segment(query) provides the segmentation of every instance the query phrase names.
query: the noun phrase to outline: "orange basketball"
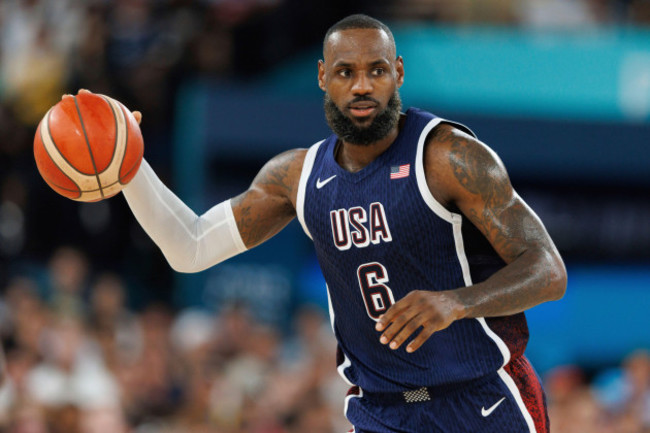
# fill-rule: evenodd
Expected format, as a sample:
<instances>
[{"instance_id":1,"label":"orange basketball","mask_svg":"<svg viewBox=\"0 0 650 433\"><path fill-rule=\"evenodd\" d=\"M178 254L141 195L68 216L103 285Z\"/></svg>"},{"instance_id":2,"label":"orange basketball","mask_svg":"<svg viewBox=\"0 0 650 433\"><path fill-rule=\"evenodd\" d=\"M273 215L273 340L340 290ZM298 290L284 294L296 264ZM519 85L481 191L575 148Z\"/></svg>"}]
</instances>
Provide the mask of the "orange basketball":
<instances>
[{"instance_id":1,"label":"orange basketball","mask_svg":"<svg viewBox=\"0 0 650 433\"><path fill-rule=\"evenodd\" d=\"M63 196L74 200L88 202L103 200L116 194L134 177L142 161L144 146L140 128L132 113L119 102L107 96L90 93L81 93L76 95L65 97L47 112L37 128L34 140L34 155L39 172L50 187Z\"/></svg>"}]
</instances>

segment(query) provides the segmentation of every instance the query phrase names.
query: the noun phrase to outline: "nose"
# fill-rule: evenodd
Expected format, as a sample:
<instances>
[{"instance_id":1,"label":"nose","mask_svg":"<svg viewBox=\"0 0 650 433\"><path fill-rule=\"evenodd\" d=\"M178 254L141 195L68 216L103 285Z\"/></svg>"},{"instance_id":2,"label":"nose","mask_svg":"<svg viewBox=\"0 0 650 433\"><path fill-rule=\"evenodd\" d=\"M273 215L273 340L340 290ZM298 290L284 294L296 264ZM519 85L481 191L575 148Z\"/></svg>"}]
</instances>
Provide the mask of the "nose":
<instances>
[{"instance_id":1,"label":"nose","mask_svg":"<svg viewBox=\"0 0 650 433\"><path fill-rule=\"evenodd\" d=\"M373 89L371 79L365 74L357 74L353 83L352 92L356 95L366 95L371 93Z\"/></svg>"}]
</instances>

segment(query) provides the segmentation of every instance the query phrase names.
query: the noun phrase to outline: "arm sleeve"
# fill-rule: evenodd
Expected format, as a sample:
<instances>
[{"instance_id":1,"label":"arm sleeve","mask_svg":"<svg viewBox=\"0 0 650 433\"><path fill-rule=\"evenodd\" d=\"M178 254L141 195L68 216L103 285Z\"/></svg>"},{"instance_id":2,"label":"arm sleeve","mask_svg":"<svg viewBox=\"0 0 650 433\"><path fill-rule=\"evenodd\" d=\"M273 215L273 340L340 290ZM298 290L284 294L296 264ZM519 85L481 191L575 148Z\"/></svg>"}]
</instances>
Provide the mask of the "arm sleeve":
<instances>
[{"instance_id":1,"label":"arm sleeve","mask_svg":"<svg viewBox=\"0 0 650 433\"><path fill-rule=\"evenodd\" d=\"M198 216L164 185L147 162L143 160L137 176L122 190L128 204L141 226L162 251L171 267L178 272L199 272L246 250L245 246L236 224L229 199L213 207L202 215Z\"/></svg>"}]
</instances>

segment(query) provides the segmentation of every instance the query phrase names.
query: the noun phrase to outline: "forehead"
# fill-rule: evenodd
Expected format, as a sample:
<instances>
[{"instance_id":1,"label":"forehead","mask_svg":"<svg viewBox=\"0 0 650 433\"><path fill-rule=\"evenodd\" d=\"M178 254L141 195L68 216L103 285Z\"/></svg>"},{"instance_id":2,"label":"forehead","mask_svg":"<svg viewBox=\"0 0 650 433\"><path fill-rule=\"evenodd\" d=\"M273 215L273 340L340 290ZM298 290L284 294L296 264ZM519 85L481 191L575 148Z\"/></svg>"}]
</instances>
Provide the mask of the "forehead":
<instances>
[{"instance_id":1,"label":"forehead","mask_svg":"<svg viewBox=\"0 0 650 433\"><path fill-rule=\"evenodd\" d=\"M334 63L338 61L353 61L359 58L366 58L391 60L395 58L395 47L388 35L383 30L377 29L349 29L337 31L331 34L325 43L323 56L325 63Z\"/></svg>"}]
</instances>

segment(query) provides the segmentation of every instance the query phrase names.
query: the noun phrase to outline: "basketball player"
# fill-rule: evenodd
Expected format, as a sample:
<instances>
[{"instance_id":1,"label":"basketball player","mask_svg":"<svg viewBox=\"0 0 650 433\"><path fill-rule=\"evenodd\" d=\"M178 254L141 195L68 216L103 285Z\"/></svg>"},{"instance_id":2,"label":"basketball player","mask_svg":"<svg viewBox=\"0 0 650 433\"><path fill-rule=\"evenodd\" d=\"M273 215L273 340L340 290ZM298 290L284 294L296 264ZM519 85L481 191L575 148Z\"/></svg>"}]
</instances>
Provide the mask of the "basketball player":
<instances>
[{"instance_id":1,"label":"basketball player","mask_svg":"<svg viewBox=\"0 0 650 433\"><path fill-rule=\"evenodd\" d=\"M323 59L318 64L318 85L325 93L325 115L334 134L306 149L290 150L271 159L261 170L246 192L197 216L163 185L146 162L123 192L138 221L162 250L172 267L179 272L198 272L268 240L296 217L313 242L328 288L333 329L339 344L339 372L352 387L345 401L345 413L357 433L549 432L543 391L538 377L523 354L529 336L523 310L563 296L567 278L562 259L537 216L514 191L505 169L498 157L467 128L412 107L402 114L398 90L405 78L403 59L397 55L392 33L383 23L363 15L352 15L335 24L325 35Z\"/></svg>"}]
</instances>

